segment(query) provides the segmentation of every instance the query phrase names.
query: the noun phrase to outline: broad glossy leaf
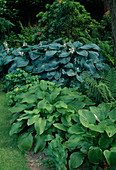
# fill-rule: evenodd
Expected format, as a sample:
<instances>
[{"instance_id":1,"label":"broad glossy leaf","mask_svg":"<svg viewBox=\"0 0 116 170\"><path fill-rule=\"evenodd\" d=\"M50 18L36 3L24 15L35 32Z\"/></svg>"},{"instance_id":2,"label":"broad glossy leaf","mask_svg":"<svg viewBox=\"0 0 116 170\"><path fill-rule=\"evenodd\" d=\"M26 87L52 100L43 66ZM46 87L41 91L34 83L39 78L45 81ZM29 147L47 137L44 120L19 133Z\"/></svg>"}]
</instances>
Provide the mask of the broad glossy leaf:
<instances>
[{"instance_id":1,"label":"broad glossy leaf","mask_svg":"<svg viewBox=\"0 0 116 170\"><path fill-rule=\"evenodd\" d=\"M98 164L104 161L103 153L101 149L98 147L90 147L88 154L88 158L90 162L94 164Z\"/></svg>"},{"instance_id":2,"label":"broad glossy leaf","mask_svg":"<svg viewBox=\"0 0 116 170\"><path fill-rule=\"evenodd\" d=\"M64 58L69 56L70 54L70 52L62 52L59 56L59 58Z\"/></svg>"},{"instance_id":3,"label":"broad glossy leaf","mask_svg":"<svg viewBox=\"0 0 116 170\"><path fill-rule=\"evenodd\" d=\"M18 146L20 150L25 152L30 150L32 146L33 142L33 137L31 133L24 133L20 135L18 139Z\"/></svg>"},{"instance_id":4,"label":"broad glossy leaf","mask_svg":"<svg viewBox=\"0 0 116 170\"><path fill-rule=\"evenodd\" d=\"M12 55L4 57L3 61L3 65L7 65L8 64L12 61L14 60L14 56ZM0 63L1 65L1 61Z\"/></svg>"},{"instance_id":5,"label":"broad glossy leaf","mask_svg":"<svg viewBox=\"0 0 116 170\"><path fill-rule=\"evenodd\" d=\"M68 69L66 72L67 75L70 76L75 76L76 74L72 69Z\"/></svg>"},{"instance_id":6,"label":"broad glossy leaf","mask_svg":"<svg viewBox=\"0 0 116 170\"><path fill-rule=\"evenodd\" d=\"M56 51L46 51L45 56L46 57L50 59L51 58L58 52Z\"/></svg>"},{"instance_id":7,"label":"broad glossy leaf","mask_svg":"<svg viewBox=\"0 0 116 170\"><path fill-rule=\"evenodd\" d=\"M79 146L81 146L78 144L82 141L80 140L83 140L83 137L80 135L72 135L66 143L66 147L70 150L73 150Z\"/></svg>"},{"instance_id":8,"label":"broad glossy leaf","mask_svg":"<svg viewBox=\"0 0 116 170\"><path fill-rule=\"evenodd\" d=\"M16 133L19 133L22 129L21 128L24 122L23 121L19 121L17 122L12 124L11 129L9 133L10 136Z\"/></svg>"},{"instance_id":9,"label":"broad glossy leaf","mask_svg":"<svg viewBox=\"0 0 116 170\"><path fill-rule=\"evenodd\" d=\"M36 135L35 138L35 142L34 153L36 153L43 150L45 148L46 144L45 137L41 135L41 136Z\"/></svg>"},{"instance_id":10,"label":"broad glossy leaf","mask_svg":"<svg viewBox=\"0 0 116 170\"><path fill-rule=\"evenodd\" d=\"M16 62L17 67L24 67L28 65L29 64L29 60L25 60L25 58L23 57L17 57L13 60Z\"/></svg>"},{"instance_id":11,"label":"broad glossy leaf","mask_svg":"<svg viewBox=\"0 0 116 170\"><path fill-rule=\"evenodd\" d=\"M71 63L67 63L69 64L64 65L64 68L74 68L74 65Z\"/></svg>"},{"instance_id":12,"label":"broad glossy leaf","mask_svg":"<svg viewBox=\"0 0 116 170\"><path fill-rule=\"evenodd\" d=\"M59 62L62 64L67 64L71 59L71 57L69 57L65 58L59 59Z\"/></svg>"},{"instance_id":13,"label":"broad glossy leaf","mask_svg":"<svg viewBox=\"0 0 116 170\"><path fill-rule=\"evenodd\" d=\"M67 109L68 108L67 104L62 101L59 101L57 102L53 105L57 108L63 108Z\"/></svg>"},{"instance_id":14,"label":"broad glossy leaf","mask_svg":"<svg viewBox=\"0 0 116 170\"><path fill-rule=\"evenodd\" d=\"M95 44L86 44L88 45L81 46L79 49L87 50L92 49L99 51L101 49Z\"/></svg>"},{"instance_id":15,"label":"broad glossy leaf","mask_svg":"<svg viewBox=\"0 0 116 170\"><path fill-rule=\"evenodd\" d=\"M99 57L99 53L98 53L94 51L90 51L88 52L89 54L89 59L93 59L91 60L95 63L98 63L99 62L99 58L97 57ZM103 67L103 66L102 65L102 67Z\"/></svg>"},{"instance_id":16,"label":"broad glossy leaf","mask_svg":"<svg viewBox=\"0 0 116 170\"><path fill-rule=\"evenodd\" d=\"M97 121L96 120L93 114L91 114L93 113L87 110L80 110L78 111L79 115L80 122L81 122L83 126L88 127L89 127L89 124L93 124Z\"/></svg>"},{"instance_id":17,"label":"broad glossy leaf","mask_svg":"<svg viewBox=\"0 0 116 170\"><path fill-rule=\"evenodd\" d=\"M107 161L110 166L111 167L115 167L116 169L116 150L108 151L110 150L105 150L104 153L104 155Z\"/></svg>"},{"instance_id":18,"label":"broad glossy leaf","mask_svg":"<svg viewBox=\"0 0 116 170\"><path fill-rule=\"evenodd\" d=\"M81 134L85 133L85 132L81 125L75 124L76 125L72 125L68 130L68 133L73 134L78 134L76 135Z\"/></svg>"},{"instance_id":19,"label":"broad glossy leaf","mask_svg":"<svg viewBox=\"0 0 116 170\"><path fill-rule=\"evenodd\" d=\"M27 124L29 126L33 124L39 119L40 115L33 115L32 117L28 119Z\"/></svg>"},{"instance_id":20,"label":"broad glossy leaf","mask_svg":"<svg viewBox=\"0 0 116 170\"><path fill-rule=\"evenodd\" d=\"M34 124L35 129L38 135L42 135L40 134L44 133L46 125L46 121L43 117L43 120L42 118L38 118L38 119Z\"/></svg>"},{"instance_id":21,"label":"broad glossy leaf","mask_svg":"<svg viewBox=\"0 0 116 170\"><path fill-rule=\"evenodd\" d=\"M77 53L77 54L81 56L87 57L88 56L88 52L85 50L80 50L75 52Z\"/></svg>"},{"instance_id":22,"label":"broad glossy leaf","mask_svg":"<svg viewBox=\"0 0 116 170\"><path fill-rule=\"evenodd\" d=\"M67 131L67 127L60 123L54 123L53 126L63 131Z\"/></svg>"},{"instance_id":23,"label":"broad glossy leaf","mask_svg":"<svg viewBox=\"0 0 116 170\"><path fill-rule=\"evenodd\" d=\"M101 134L101 137L100 137L98 142L99 146L101 149L105 149L109 148L111 144L113 139L108 137L105 133Z\"/></svg>"},{"instance_id":24,"label":"broad glossy leaf","mask_svg":"<svg viewBox=\"0 0 116 170\"><path fill-rule=\"evenodd\" d=\"M27 108L29 107L25 104L18 104L20 105L16 105L11 108L10 107L10 111L13 113L18 112L20 112L26 109Z\"/></svg>"},{"instance_id":25,"label":"broad glossy leaf","mask_svg":"<svg viewBox=\"0 0 116 170\"><path fill-rule=\"evenodd\" d=\"M61 78L62 72L61 71L57 71L54 77L57 81L58 80Z\"/></svg>"},{"instance_id":26,"label":"broad glossy leaf","mask_svg":"<svg viewBox=\"0 0 116 170\"><path fill-rule=\"evenodd\" d=\"M55 76L56 72L57 71L50 71L52 72L47 72L47 78L50 80Z\"/></svg>"},{"instance_id":27,"label":"broad glossy leaf","mask_svg":"<svg viewBox=\"0 0 116 170\"><path fill-rule=\"evenodd\" d=\"M77 80L82 83L84 81L82 76L76 75Z\"/></svg>"},{"instance_id":28,"label":"broad glossy leaf","mask_svg":"<svg viewBox=\"0 0 116 170\"><path fill-rule=\"evenodd\" d=\"M112 110L111 111L109 114L109 118L115 120L116 120L116 108L115 108Z\"/></svg>"},{"instance_id":29,"label":"broad glossy leaf","mask_svg":"<svg viewBox=\"0 0 116 170\"><path fill-rule=\"evenodd\" d=\"M105 128L105 130L108 136L111 137L116 134L116 124L112 125L110 125Z\"/></svg>"},{"instance_id":30,"label":"broad glossy leaf","mask_svg":"<svg viewBox=\"0 0 116 170\"><path fill-rule=\"evenodd\" d=\"M77 41L73 43L73 47L76 48L78 48L82 46L83 44L81 42Z\"/></svg>"},{"instance_id":31,"label":"broad glossy leaf","mask_svg":"<svg viewBox=\"0 0 116 170\"><path fill-rule=\"evenodd\" d=\"M40 82L40 86L41 90L46 91L47 89L47 81L41 80Z\"/></svg>"},{"instance_id":32,"label":"broad glossy leaf","mask_svg":"<svg viewBox=\"0 0 116 170\"><path fill-rule=\"evenodd\" d=\"M77 168L82 164L85 157L85 155L80 152L73 152L70 157L69 164L70 170L74 170L72 169Z\"/></svg>"},{"instance_id":33,"label":"broad glossy leaf","mask_svg":"<svg viewBox=\"0 0 116 170\"><path fill-rule=\"evenodd\" d=\"M32 51L29 53L31 60L34 60L40 57L40 53L36 51Z\"/></svg>"}]
</instances>

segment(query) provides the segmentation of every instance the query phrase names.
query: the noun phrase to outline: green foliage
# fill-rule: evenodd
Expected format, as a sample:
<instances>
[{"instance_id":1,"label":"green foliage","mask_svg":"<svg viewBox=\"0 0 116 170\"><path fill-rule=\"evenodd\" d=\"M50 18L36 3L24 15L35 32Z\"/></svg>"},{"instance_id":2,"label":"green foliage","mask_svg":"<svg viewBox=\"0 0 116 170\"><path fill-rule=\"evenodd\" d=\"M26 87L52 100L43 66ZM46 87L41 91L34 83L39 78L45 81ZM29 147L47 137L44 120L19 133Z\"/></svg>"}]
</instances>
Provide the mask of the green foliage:
<instances>
[{"instance_id":1,"label":"green foliage","mask_svg":"<svg viewBox=\"0 0 116 170\"><path fill-rule=\"evenodd\" d=\"M78 2L71 1L67 0L63 0L59 1L55 0L52 5L47 4L46 7L46 12L40 12L37 16L39 20L38 22L41 27L43 28L42 31L42 35L37 37L39 40L43 40L47 39L54 40L57 38L62 37L69 40L71 39L76 40L80 40L80 37L86 37L86 39L89 39L92 34L93 30L96 30L94 33L94 37L96 35L97 37L97 29L99 28L99 23L92 19L91 18L89 12L88 14L84 7Z\"/></svg>"},{"instance_id":2,"label":"green foliage","mask_svg":"<svg viewBox=\"0 0 116 170\"><path fill-rule=\"evenodd\" d=\"M116 147L115 149L116 129L116 123L115 125L116 118L115 114L116 110L116 107L109 107L109 105L103 103L98 106L92 106L93 104L90 99L78 92L73 88L62 88L54 84L54 83L41 80L40 83L31 87L24 93L20 94L16 96L16 104L10 109L13 114L13 117L11 121L12 125L10 132L10 136L16 133L19 133L18 146L24 153L32 148L32 143L34 143L34 152L42 151L47 145L49 146L45 149L45 153L49 156L50 161L57 170L62 170L66 169L68 164L70 169L77 168L81 166L85 166L88 167L88 161L91 168L94 164L97 166L104 165L105 160L111 167L115 167L116 165L113 161L115 157ZM74 159L76 155L77 160Z\"/></svg>"},{"instance_id":3,"label":"green foliage","mask_svg":"<svg viewBox=\"0 0 116 170\"><path fill-rule=\"evenodd\" d=\"M14 72L17 68L21 68L34 74L40 75L42 80L43 79L47 80L57 83L55 84L60 84L67 85L73 87L76 83L76 85L80 85L83 81L82 73L87 73L89 74L96 79L100 79L100 75L101 71L103 74L106 70L110 70L108 65L103 62L105 62L103 57L102 56L99 52L99 47L95 44L90 44L84 45L78 41L72 43L70 42L63 44L61 39L58 39L49 44L46 43L48 42L42 41L39 45L29 46L31 45L23 46L15 50L11 49L10 49L8 53L4 50L3 49L0 53L0 71L4 70L10 72Z\"/></svg>"},{"instance_id":4,"label":"green foliage","mask_svg":"<svg viewBox=\"0 0 116 170\"><path fill-rule=\"evenodd\" d=\"M39 82L39 76L32 76L31 73L28 73L23 70L19 68L13 73L10 73L6 75L4 79L4 83L5 85L3 86L3 90L8 92L14 90L14 89L18 91L18 89L24 85L28 85L32 86L31 85Z\"/></svg>"}]
</instances>

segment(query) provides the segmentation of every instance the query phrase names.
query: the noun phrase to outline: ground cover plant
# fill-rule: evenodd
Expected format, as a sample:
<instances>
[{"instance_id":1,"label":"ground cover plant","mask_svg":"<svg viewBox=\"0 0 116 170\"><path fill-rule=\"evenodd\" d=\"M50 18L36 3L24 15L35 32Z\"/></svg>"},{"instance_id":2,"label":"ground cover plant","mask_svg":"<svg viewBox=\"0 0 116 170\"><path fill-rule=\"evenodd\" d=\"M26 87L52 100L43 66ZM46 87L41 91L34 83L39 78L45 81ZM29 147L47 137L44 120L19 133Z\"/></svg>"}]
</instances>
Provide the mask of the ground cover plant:
<instances>
[{"instance_id":1,"label":"ground cover plant","mask_svg":"<svg viewBox=\"0 0 116 170\"><path fill-rule=\"evenodd\" d=\"M73 169L78 167L83 164L83 166L88 167L93 166L97 167L99 166L104 167L110 165L110 167L116 167L115 161L116 151L115 145L116 135L116 125L115 123L116 119L115 117L116 107L109 107L109 105L104 103L96 107L94 103L86 96L78 92L73 88L62 88L54 84L54 83L41 80L39 84L31 87L24 93L16 96L16 103L11 109L13 116L11 122L12 126L9 134L11 135L19 133L18 146L23 152L30 150L34 142L34 152L42 151L48 144L48 148L45 149L45 153L48 155L56 169L67 169L67 167ZM106 143L104 143L104 138L106 139ZM75 155L76 157L77 160L75 160Z\"/></svg>"}]
</instances>

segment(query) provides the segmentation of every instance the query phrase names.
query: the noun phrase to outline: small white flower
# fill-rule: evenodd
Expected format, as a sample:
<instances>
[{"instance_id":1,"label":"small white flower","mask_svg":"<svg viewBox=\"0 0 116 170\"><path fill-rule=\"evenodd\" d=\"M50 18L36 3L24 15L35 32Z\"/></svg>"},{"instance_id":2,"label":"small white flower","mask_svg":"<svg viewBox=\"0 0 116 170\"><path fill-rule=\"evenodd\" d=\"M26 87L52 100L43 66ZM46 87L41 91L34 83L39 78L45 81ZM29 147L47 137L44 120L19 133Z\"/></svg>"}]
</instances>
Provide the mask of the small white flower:
<instances>
[{"instance_id":1,"label":"small white flower","mask_svg":"<svg viewBox=\"0 0 116 170\"><path fill-rule=\"evenodd\" d=\"M26 46L28 44L25 42L23 42L23 46Z\"/></svg>"},{"instance_id":2,"label":"small white flower","mask_svg":"<svg viewBox=\"0 0 116 170\"><path fill-rule=\"evenodd\" d=\"M25 52L20 52L19 50L19 53L22 57L24 53Z\"/></svg>"}]
</instances>

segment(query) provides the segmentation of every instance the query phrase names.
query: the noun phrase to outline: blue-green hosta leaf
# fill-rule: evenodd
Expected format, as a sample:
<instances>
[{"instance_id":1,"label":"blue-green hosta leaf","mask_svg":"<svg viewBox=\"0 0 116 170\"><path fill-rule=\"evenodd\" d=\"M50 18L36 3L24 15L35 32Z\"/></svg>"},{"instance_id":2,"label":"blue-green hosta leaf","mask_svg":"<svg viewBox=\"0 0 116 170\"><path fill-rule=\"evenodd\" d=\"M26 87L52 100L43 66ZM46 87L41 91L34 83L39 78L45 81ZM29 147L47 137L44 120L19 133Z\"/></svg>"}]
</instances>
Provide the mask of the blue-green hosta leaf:
<instances>
[{"instance_id":1,"label":"blue-green hosta leaf","mask_svg":"<svg viewBox=\"0 0 116 170\"><path fill-rule=\"evenodd\" d=\"M46 65L47 64L41 64L43 65L39 64L38 65L38 66L33 68L33 72L36 73L41 73L45 71Z\"/></svg>"},{"instance_id":2,"label":"blue-green hosta leaf","mask_svg":"<svg viewBox=\"0 0 116 170\"><path fill-rule=\"evenodd\" d=\"M59 72L58 70L54 76L55 79L58 80L60 79L62 74L61 69Z\"/></svg>"},{"instance_id":3,"label":"blue-green hosta leaf","mask_svg":"<svg viewBox=\"0 0 116 170\"><path fill-rule=\"evenodd\" d=\"M56 51L47 51L46 50L45 57L49 59L53 57L54 57L54 55L58 52Z\"/></svg>"},{"instance_id":4,"label":"blue-green hosta leaf","mask_svg":"<svg viewBox=\"0 0 116 170\"><path fill-rule=\"evenodd\" d=\"M82 127L81 125L75 124L76 125L72 125L68 130L68 133L73 134L78 134L76 135L81 134L85 133L85 131Z\"/></svg>"},{"instance_id":5,"label":"blue-green hosta leaf","mask_svg":"<svg viewBox=\"0 0 116 170\"><path fill-rule=\"evenodd\" d=\"M33 65L31 66L32 65L27 65L24 70L28 72L32 71L34 67Z\"/></svg>"},{"instance_id":6,"label":"blue-green hosta leaf","mask_svg":"<svg viewBox=\"0 0 116 170\"><path fill-rule=\"evenodd\" d=\"M94 146L90 147L88 154L88 158L90 162L94 164L98 164L104 161L103 153L101 149L98 147L92 147Z\"/></svg>"},{"instance_id":7,"label":"blue-green hosta leaf","mask_svg":"<svg viewBox=\"0 0 116 170\"><path fill-rule=\"evenodd\" d=\"M3 58L3 65L7 65L8 64L12 61L14 60L14 56L12 55L8 56L7 56Z\"/></svg>"},{"instance_id":8,"label":"blue-green hosta leaf","mask_svg":"<svg viewBox=\"0 0 116 170\"><path fill-rule=\"evenodd\" d=\"M71 63L67 63L69 64L64 65L64 68L74 68L74 65Z\"/></svg>"},{"instance_id":9,"label":"blue-green hosta leaf","mask_svg":"<svg viewBox=\"0 0 116 170\"><path fill-rule=\"evenodd\" d=\"M50 80L53 78L56 73L56 71L52 71L47 73L47 78Z\"/></svg>"},{"instance_id":10,"label":"blue-green hosta leaf","mask_svg":"<svg viewBox=\"0 0 116 170\"><path fill-rule=\"evenodd\" d=\"M24 122L22 121L18 121L20 122L13 123L11 127L11 129L9 133L10 136L16 133L19 133L22 129L21 128Z\"/></svg>"},{"instance_id":11,"label":"blue-green hosta leaf","mask_svg":"<svg viewBox=\"0 0 116 170\"><path fill-rule=\"evenodd\" d=\"M63 58L59 59L59 62L62 64L67 64L71 59L71 57L66 57L68 58Z\"/></svg>"},{"instance_id":12,"label":"blue-green hosta leaf","mask_svg":"<svg viewBox=\"0 0 116 170\"><path fill-rule=\"evenodd\" d=\"M82 76L76 75L77 80L82 83L84 81Z\"/></svg>"},{"instance_id":13,"label":"blue-green hosta leaf","mask_svg":"<svg viewBox=\"0 0 116 170\"><path fill-rule=\"evenodd\" d=\"M58 50L61 48L63 48L63 45L60 44L54 41L53 43L49 44L49 49Z\"/></svg>"},{"instance_id":14,"label":"blue-green hosta leaf","mask_svg":"<svg viewBox=\"0 0 116 170\"><path fill-rule=\"evenodd\" d=\"M34 60L40 57L40 53L36 51L32 51L29 53L31 60Z\"/></svg>"},{"instance_id":15,"label":"blue-green hosta leaf","mask_svg":"<svg viewBox=\"0 0 116 170\"><path fill-rule=\"evenodd\" d=\"M99 51L101 49L95 44L88 44L86 45L82 46L78 49L88 50L91 49Z\"/></svg>"},{"instance_id":16,"label":"blue-green hosta leaf","mask_svg":"<svg viewBox=\"0 0 116 170\"><path fill-rule=\"evenodd\" d=\"M75 76L76 74L72 69L68 69L66 72L67 75L70 76Z\"/></svg>"},{"instance_id":17,"label":"blue-green hosta leaf","mask_svg":"<svg viewBox=\"0 0 116 170\"><path fill-rule=\"evenodd\" d=\"M3 68L3 67L0 66L0 72L2 72Z\"/></svg>"},{"instance_id":18,"label":"blue-green hosta leaf","mask_svg":"<svg viewBox=\"0 0 116 170\"><path fill-rule=\"evenodd\" d=\"M64 58L69 56L70 54L70 52L62 52L59 56L59 58Z\"/></svg>"},{"instance_id":19,"label":"blue-green hosta leaf","mask_svg":"<svg viewBox=\"0 0 116 170\"><path fill-rule=\"evenodd\" d=\"M91 114L93 113L87 110L79 110L78 113L79 113L79 117L81 124L85 127L89 127L89 124L95 124L96 120L93 114Z\"/></svg>"},{"instance_id":20,"label":"blue-green hosta leaf","mask_svg":"<svg viewBox=\"0 0 116 170\"><path fill-rule=\"evenodd\" d=\"M92 75L94 75L94 74L96 71L95 67L93 63L88 63L88 65L85 61L84 66L88 72L89 73Z\"/></svg>"},{"instance_id":21,"label":"blue-green hosta leaf","mask_svg":"<svg viewBox=\"0 0 116 170\"><path fill-rule=\"evenodd\" d=\"M30 150L32 146L33 142L33 137L31 133L24 133L20 135L18 139L18 146L21 151L25 152Z\"/></svg>"},{"instance_id":22,"label":"blue-green hosta leaf","mask_svg":"<svg viewBox=\"0 0 116 170\"><path fill-rule=\"evenodd\" d=\"M111 137L116 134L116 125L114 124L115 125L110 125L105 128L105 130L108 136Z\"/></svg>"},{"instance_id":23,"label":"blue-green hosta leaf","mask_svg":"<svg viewBox=\"0 0 116 170\"><path fill-rule=\"evenodd\" d=\"M67 131L67 127L60 123L54 123L53 126L63 131Z\"/></svg>"},{"instance_id":24,"label":"blue-green hosta leaf","mask_svg":"<svg viewBox=\"0 0 116 170\"><path fill-rule=\"evenodd\" d=\"M110 150L112 151L106 150L104 152L105 159L106 157L107 162L110 166L111 167L115 167L116 169L116 150Z\"/></svg>"},{"instance_id":25,"label":"blue-green hosta leaf","mask_svg":"<svg viewBox=\"0 0 116 170\"><path fill-rule=\"evenodd\" d=\"M81 56L87 57L88 56L88 52L85 50L80 50L75 52L77 53L77 54Z\"/></svg>"},{"instance_id":26,"label":"blue-green hosta leaf","mask_svg":"<svg viewBox=\"0 0 116 170\"><path fill-rule=\"evenodd\" d=\"M67 104L62 101L59 101L57 102L53 105L57 108L62 108L67 109L68 108Z\"/></svg>"},{"instance_id":27,"label":"blue-green hosta leaf","mask_svg":"<svg viewBox=\"0 0 116 170\"><path fill-rule=\"evenodd\" d=\"M44 149L46 145L45 136L40 135L42 136L40 136L36 135L35 138L35 142L34 153L36 153L43 150Z\"/></svg>"},{"instance_id":28,"label":"blue-green hosta leaf","mask_svg":"<svg viewBox=\"0 0 116 170\"><path fill-rule=\"evenodd\" d=\"M96 63L99 61L98 56L99 58L99 53L98 53L94 51L90 51L88 52L89 54L89 59L92 59L93 62Z\"/></svg>"},{"instance_id":29,"label":"blue-green hosta leaf","mask_svg":"<svg viewBox=\"0 0 116 170\"><path fill-rule=\"evenodd\" d=\"M38 118L38 119L34 124L35 129L38 135L42 135L40 134L44 133L46 125L46 121L43 117L43 120L42 118Z\"/></svg>"},{"instance_id":30,"label":"blue-green hosta leaf","mask_svg":"<svg viewBox=\"0 0 116 170\"><path fill-rule=\"evenodd\" d=\"M24 67L28 65L29 64L29 60L25 60L25 58L23 57L17 57L13 60L16 62L17 67Z\"/></svg>"},{"instance_id":31,"label":"blue-green hosta leaf","mask_svg":"<svg viewBox=\"0 0 116 170\"><path fill-rule=\"evenodd\" d=\"M75 49L81 47L83 44L81 42L77 41L73 43L74 50Z\"/></svg>"},{"instance_id":32,"label":"blue-green hosta leaf","mask_svg":"<svg viewBox=\"0 0 116 170\"><path fill-rule=\"evenodd\" d=\"M45 71L49 71L56 70L59 66L59 61L52 60L54 61L50 61L50 63L47 63L45 69Z\"/></svg>"},{"instance_id":33,"label":"blue-green hosta leaf","mask_svg":"<svg viewBox=\"0 0 116 170\"><path fill-rule=\"evenodd\" d=\"M79 152L73 152L70 157L69 164L70 170L72 170L79 167L83 162L83 161L85 157L85 155L83 153Z\"/></svg>"}]
</instances>

